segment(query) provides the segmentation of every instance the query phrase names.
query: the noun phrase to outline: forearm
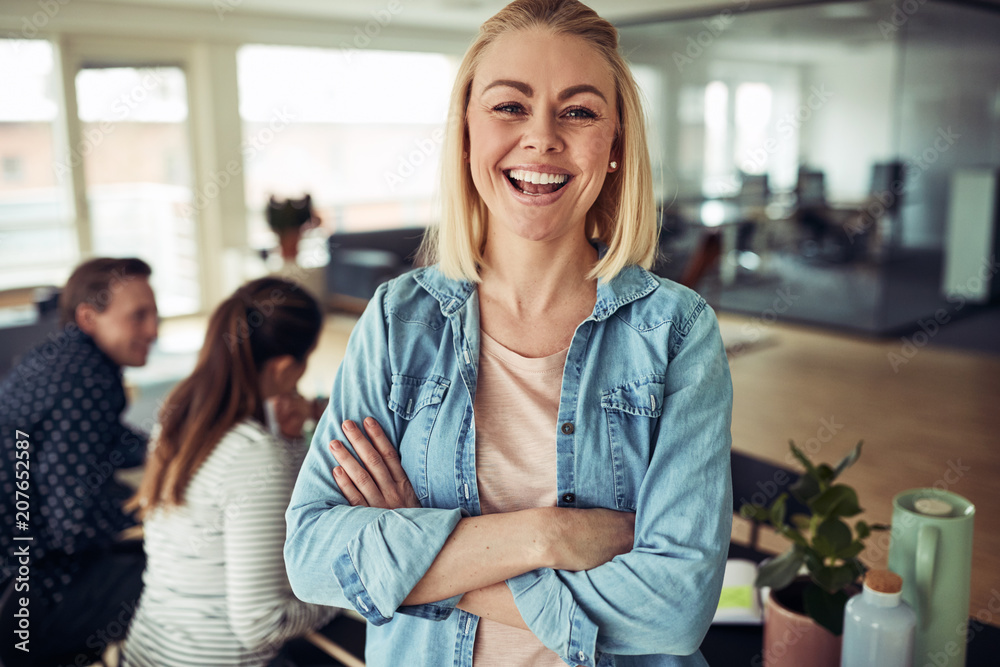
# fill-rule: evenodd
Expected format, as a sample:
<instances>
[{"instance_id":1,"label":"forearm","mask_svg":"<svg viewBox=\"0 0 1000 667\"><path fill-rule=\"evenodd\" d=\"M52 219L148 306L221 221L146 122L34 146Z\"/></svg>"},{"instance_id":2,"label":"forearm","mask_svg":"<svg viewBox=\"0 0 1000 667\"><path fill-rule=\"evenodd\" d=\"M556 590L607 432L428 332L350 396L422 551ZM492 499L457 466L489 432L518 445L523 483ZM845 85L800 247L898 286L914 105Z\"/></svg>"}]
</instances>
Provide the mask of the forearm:
<instances>
[{"instance_id":1,"label":"forearm","mask_svg":"<svg viewBox=\"0 0 1000 667\"><path fill-rule=\"evenodd\" d=\"M416 605L442 600L459 594L478 590L535 569L550 566L546 534L545 508L462 518L426 573L404 600L404 605Z\"/></svg>"},{"instance_id":2,"label":"forearm","mask_svg":"<svg viewBox=\"0 0 1000 667\"><path fill-rule=\"evenodd\" d=\"M481 589L467 592L458 604L459 608L483 618L521 629L529 630L516 605L512 594L505 582L500 582Z\"/></svg>"}]
</instances>

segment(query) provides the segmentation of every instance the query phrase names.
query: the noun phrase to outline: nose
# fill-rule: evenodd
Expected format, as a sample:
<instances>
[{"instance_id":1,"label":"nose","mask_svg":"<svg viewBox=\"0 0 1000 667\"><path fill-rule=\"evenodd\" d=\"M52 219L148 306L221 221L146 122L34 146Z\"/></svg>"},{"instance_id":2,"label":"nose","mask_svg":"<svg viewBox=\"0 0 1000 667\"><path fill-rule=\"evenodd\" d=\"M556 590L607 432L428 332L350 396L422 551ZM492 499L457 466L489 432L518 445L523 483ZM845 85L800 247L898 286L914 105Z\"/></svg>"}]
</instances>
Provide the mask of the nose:
<instances>
[{"instance_id":1,"label":"nose","mask_svg":"<svg viewBox=\"0 0 1000 667\"><path fill-rule=\"evenodd\" d=\"M147 318L145 333L152 341L158 338L158 330L160 319L158 316L154 315L154 316Z\"/></svg>"},{"instance_id":2,"label":"nose","mask_svg":"<svg viewBox=\"0 0 1000 667\"><path fill-rule=\"evenodd\" d=\"M540 154L563 151L564 145L556 119L548 114L532 115L524 129L520 148L537 150Z\"/></svg>"}]
</instances>

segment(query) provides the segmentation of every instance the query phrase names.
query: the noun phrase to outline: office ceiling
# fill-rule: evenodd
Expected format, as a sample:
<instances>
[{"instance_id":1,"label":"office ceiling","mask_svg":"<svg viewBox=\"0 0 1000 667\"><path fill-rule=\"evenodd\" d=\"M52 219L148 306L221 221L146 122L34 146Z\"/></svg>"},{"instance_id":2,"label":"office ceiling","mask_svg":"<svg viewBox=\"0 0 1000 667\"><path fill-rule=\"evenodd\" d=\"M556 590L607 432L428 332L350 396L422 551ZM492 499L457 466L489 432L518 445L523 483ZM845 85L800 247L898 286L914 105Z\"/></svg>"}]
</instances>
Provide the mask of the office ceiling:
<instances>
[{"instance_id":1,"label":"office ceiling","mask_svg":"<svg viewBox=\"0 0 1000 667\"><path fill-rule=\"evenodd\" d=\"M135 7L191 9L213 11L222 15L232 12L342 20L364 24L380 13L384 19L391 11L392 22L399 27L430 27L441 29L472 31L506 4L506 0L100 0L105 5L121 4ZM617 23L631 23L651 18L686 17L711 14L727 9L737 12L747 8L758 9L773 6L820 4L830 0L586 0L599 14ZM999 6L1000 0L982 0Z\"/></svg>"},{"instance_id":2,"label":"office ceiling","mask_svg":"<svg viewBox=\"0 0 1000 667\"><path fill-rule=\"evenodd\" d=\"M137 38L186 38L253 43L276 43L309 46L344 45L344 38L353 32L371 32L372 22L379 21L375 34L385 28L384 48L411 50L440 49L461 53L480 24L503 7L507 0L77 0L57 3L60 9L51 18L38 11L37 0L0 0L0 27L13 35L32 19L35 28L78 35L126 35ZM925 0L583 0L603 16L623 27L630 27L632 45L638 39L667 48L658 21L691 19L694 26L727 9L740 19L726 24L727 42L739 43L745 55L749 44L762 51L780 52L781 59L807 60L825 46L839 49L860 47L872 41L871 33L880 31L881 22L903 6L918 12ZM947 17L954 7L957 17L960 3L1000 10L1000 0L935 0L938 17ZM803 11L774 12L759 11L778 7L807 9Z\"/></svg>"}]
</instances>

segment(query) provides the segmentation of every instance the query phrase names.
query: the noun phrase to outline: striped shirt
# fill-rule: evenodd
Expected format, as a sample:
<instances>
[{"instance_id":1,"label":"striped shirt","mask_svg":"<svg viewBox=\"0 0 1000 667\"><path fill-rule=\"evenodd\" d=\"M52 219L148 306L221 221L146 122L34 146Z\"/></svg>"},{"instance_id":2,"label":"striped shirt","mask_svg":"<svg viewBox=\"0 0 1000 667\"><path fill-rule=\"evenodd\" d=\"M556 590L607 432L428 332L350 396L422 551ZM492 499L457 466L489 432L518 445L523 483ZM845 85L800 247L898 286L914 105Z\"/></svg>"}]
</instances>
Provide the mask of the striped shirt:
<instances>
[{"instance_id":1,"label":"striped shirt","mask_svg":"<svg viewBox=\"0 0 1000 667\"><path fill-rule=\"evenodd\" d=\"M219 666L265 666L276 654L283 643L326 623L337 614L336 608L303 603L294 596L286 576L282 550L285 537L284 513L306 450L302 442L291 443L272 437L258 422L248 419L230 429L192 478L182 506L155 509L144 523L146 562L143 593L128 634L123 655L124 667Z\"/></svg>"}]
</instances>

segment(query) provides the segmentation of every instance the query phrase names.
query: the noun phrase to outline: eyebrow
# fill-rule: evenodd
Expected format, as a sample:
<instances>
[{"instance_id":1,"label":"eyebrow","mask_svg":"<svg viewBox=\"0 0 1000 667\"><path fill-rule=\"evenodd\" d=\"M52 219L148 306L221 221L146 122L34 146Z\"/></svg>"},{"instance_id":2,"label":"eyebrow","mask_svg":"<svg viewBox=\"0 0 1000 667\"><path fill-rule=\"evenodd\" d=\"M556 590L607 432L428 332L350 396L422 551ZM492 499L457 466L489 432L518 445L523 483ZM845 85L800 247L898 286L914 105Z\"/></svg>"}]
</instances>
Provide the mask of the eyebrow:
<instances>
[{"instance_id":1,"label":"eyebrow","mask_svg":"<svg viewBox=\"0 0 1000 667\"><path fill-rule=\"evenodd\" d=\"M604 94L599 89L592 85L586 84L582 84L580 85L572 86L564 90L559 94L558 98L560 101L564 101L576 95L587 92L593 93L606 102L608 102Z\"/></svg>"},{"instance_id":2,"label":"eyebrow","mask_svg":"<svg viewBox=\"0 0 1000 667\"><path fill-rule=\"evenodd\" d=\"M596 95L607 103L607 98L599 89L592 85L588 84L581 84L567 88L560 92L557 99L560 101L564 101L578 94L589 92ZM504 86L513 88L530 97L534 94L531 86L523 82L512 80L501 79L493 82L486 86L483 91L484 93L490 89L495 87Z\"/></svg>"}]
</instances>

